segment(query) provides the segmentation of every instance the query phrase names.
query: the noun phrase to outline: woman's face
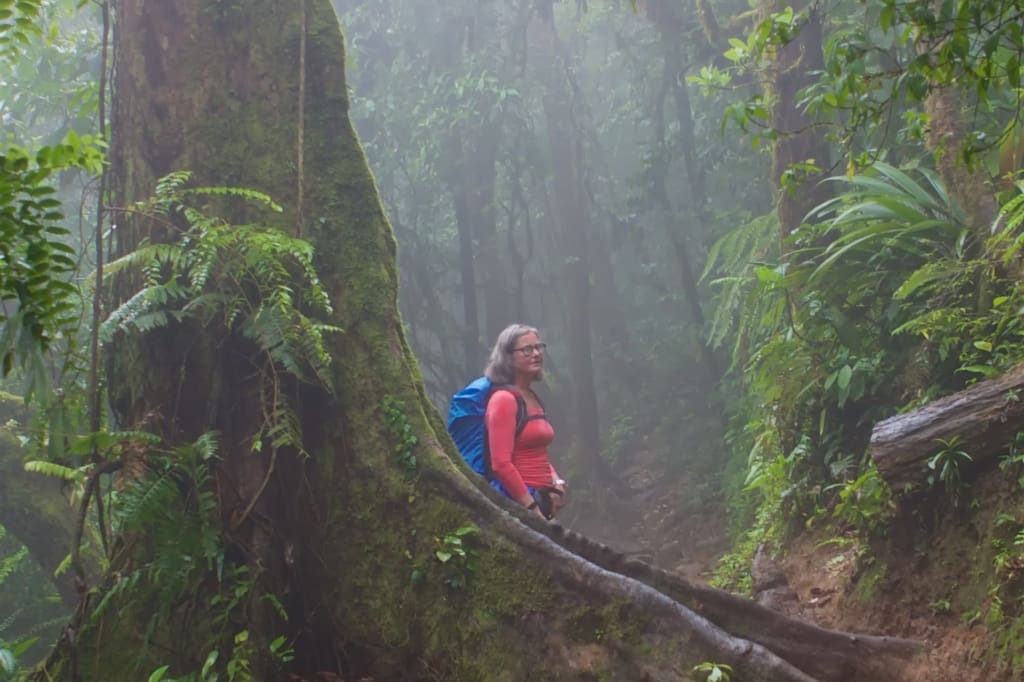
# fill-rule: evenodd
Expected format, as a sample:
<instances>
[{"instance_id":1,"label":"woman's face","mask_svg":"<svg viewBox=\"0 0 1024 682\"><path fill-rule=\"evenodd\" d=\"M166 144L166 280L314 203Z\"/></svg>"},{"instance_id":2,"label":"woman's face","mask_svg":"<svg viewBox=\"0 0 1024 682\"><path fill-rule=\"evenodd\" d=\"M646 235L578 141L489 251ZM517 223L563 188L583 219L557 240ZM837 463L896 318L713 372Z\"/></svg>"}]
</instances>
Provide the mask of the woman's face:
<instances>
[{"instance_id":1,"label":"woman's face","mask_svg":"<svg viewBox=\"0 0 1024 682\"><path fill-rule=\"evenodd\" d=\"M529 332L518 337L512 349L513 363L517 374L527 376L532 380L540 378L543 372L544 352L543 345L536 333Z\"/></svg>"}]
</instances>

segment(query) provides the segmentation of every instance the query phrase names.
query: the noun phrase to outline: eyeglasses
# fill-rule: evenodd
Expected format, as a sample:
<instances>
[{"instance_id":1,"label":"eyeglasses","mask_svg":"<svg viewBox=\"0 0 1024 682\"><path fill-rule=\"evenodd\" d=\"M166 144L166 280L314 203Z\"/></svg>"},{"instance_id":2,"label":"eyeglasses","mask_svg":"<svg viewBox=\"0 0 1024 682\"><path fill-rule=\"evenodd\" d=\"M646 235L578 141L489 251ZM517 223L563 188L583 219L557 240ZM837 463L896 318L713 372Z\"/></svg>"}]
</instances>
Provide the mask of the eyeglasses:
<instances>
[{"instance_id":1,"label":"eyeglasses","mask_svg":"<svg viewBox=\"0 0 1024 682\"><path fill-rule=\"evenodd\" d=\"M530 356L536 354L540 354L545 352L547 347L547 343L537 343L539 344L534 344L512 349L514 353L517 351L523 353L524 356Z\"/></svg>"}]
</instances>

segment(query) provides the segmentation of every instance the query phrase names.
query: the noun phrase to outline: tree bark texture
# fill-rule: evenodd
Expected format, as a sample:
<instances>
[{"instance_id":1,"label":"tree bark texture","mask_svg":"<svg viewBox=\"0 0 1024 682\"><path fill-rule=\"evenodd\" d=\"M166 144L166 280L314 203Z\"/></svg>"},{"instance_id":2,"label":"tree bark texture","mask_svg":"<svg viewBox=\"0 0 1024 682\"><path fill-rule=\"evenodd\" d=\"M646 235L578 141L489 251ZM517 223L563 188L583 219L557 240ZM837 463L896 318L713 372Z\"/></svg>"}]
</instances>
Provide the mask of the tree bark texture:
<instances>
[{"instance_id":1,"label":"tree bark texture","mask_svg":"<svg viewBox=\"0 0 1024 682\"><path fill-rule=\"evenodd\" d=\"M927 462L956 438L954 448L966 452L972 460L961 464L963 468L978 469L999 455L1008 453L1024 420L1024 403L1019 399L1024 390L1024 364L999 377L980 382L960 392L938 399L910 412L893 416L876 424L871 435L869 450L880 474L894 490L920 489L928 476Z\"/></svg>"},{"instance_id":2,"label":"tree bark texture","mask_svg":"<svg viewBox=\"0 0 1024 682\"><path fill-rule=\"evenodd\" d=\"M287 206L272 222L284 229L295 229L296 136L304 143L302 222L335 307L331 321L345 331L330 338L333 391L296 387L306 453L252 451L251 429L260 418L261 386L252 378L252 352L237 339L213 338L202 329L167 330L121 341L113 349L111 395L119 421L159 432L172 446L214 429L222 435L215 473L219 518L226 544L224 571L244 566L253 585L239 620L227 619L216 570L168 603L157 600L144 582L124 584L133 564L149 560L154 549L144 536L120 546L101 591L113 594L111 608L81 619L39 675L46 680L138 680L165 663L173 676L199 671L212 648L231 655L232 624L262 651L273 638L284 636L296 655L276 677L263 667L254 678L420 680L689 679L690 667L707 659L734 666L736 679L749 681L896 680L906 648L887 649L872 639L821 631L819 640L807 637L808 627L731 595L692 586L638 563L622 565L620 556L524 514L466 471L429 404L398 315L394 239L348 117L341 32L329 0L288 3L259 0L239 5L208 0L119 0L115 4L119 37L112 178L123 202L148 197L157 178L174 169L191 168L202 183L239 185L266 191ZM159 225L128 221L119 226L122 247L168 236ZM464 539L468 559L445 563L438 554L457 530L478 528ZM299 64L305 64L305 107L297 105ZM394 454L405 448L417 457L414 464ZM886 670L870 678L859 673L886 664ZM745 632L735 637L714 620Z\"/></svg>"},{"instance_id":3,"label":"tree bark texture","mask_svg":"<svg viewBox=\"0 0 1024 682\"><path fill-rule=\"evenodd\" d=\"M932 83L932 87L925 100L925 111L929 117L926 141L928 148L935 154L936 166L947 192L963 209L967 227L977 234L987 232L998 214L998 205L995 192L991 189L991 176L984 162L979 159L970 167L964 157L964 152L971 143L968 139L969 125L964 114L967 110L964 103L972 99L969 93L962 92L959 86L955 83L945 85ZM923 40L917 45L920 52L927 53L940 47L946 38L940 34L935 37ZM942 2L935 0L931 3L933 11L941 11ZM983 233L979 242L984 240Z\"/></svg>"},{"instance_id":4,"label":"tree bark texture","mask_svg":"<svg viewBox=\"0 0 1024 682\"><path fill-rule=\"evenodd\" d=\"M820 10L811 7L806 23L802 25L796 38L778 49L771 67L763 76L762 83L771 111L770 126L780 133L773 146L772 161L772 176L780 186L777 196L777 208L783 241L798 226L812 209L829 198L829 189L819 182L823 177L821 173L812 173L805 177L798 173L799 183L783 183L783 177L794 164L813 163L820 169L827 170L829 165L828 149L813 122L799 107L797 92L812 82L812 74L823 69L822 44L822 27ZM784 5L774 0L764 0L761 4L762 15L781 10ZM798 3L793 9L801 9L808 3Z\"/></svg>"}]
</instances>

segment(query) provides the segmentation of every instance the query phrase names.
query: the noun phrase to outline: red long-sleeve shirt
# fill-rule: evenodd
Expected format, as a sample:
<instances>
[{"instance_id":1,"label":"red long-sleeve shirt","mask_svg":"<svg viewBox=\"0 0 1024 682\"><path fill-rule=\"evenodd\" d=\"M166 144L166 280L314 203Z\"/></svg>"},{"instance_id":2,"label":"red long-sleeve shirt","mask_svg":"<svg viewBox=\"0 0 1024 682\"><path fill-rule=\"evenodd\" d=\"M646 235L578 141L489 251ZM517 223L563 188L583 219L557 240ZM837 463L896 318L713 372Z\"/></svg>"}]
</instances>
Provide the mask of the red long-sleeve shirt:
<instances>
[{"instance_id":1,"label":"red long-sleeve shirt","mask_svg":"<svg viewBox=\"0 0 1024 682\"><path fill-rule=\"evenodd\" d=\"M546 419L529 419L519 436L515 437L517 406L516 396L509 390L497 390L489 400L485 414L489 450L493 474L512 498L517 499L528 493L527 486L535 488L552 485L554 470L550 462L547 449L554 437L554 430ZM528 408L528 416L544 414L543 410Z\"/></svg>"}]
</instances>

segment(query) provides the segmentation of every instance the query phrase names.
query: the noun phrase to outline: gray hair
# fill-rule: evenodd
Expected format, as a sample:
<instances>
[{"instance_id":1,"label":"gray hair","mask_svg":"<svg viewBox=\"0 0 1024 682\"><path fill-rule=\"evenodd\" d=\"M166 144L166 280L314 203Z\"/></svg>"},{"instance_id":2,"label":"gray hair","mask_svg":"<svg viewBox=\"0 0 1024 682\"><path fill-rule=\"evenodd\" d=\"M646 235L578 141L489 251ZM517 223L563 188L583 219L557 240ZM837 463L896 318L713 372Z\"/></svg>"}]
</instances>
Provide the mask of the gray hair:
<instances>
[{"instance_id":1,"label":"gray hair","mask_svg":"<svg viewBox=\"0 0 1024 682\"><path fill-rule=\"evenodd\" d=\"M519 338L529 333L539 334L538 330L534 327L522 324L512 324L505 328L498 336L495 344L491 352L489 360L483 373L495 384L513 384L515 379L515 370L513 362L513 351Z\"/></svg>"}]
</instances>

